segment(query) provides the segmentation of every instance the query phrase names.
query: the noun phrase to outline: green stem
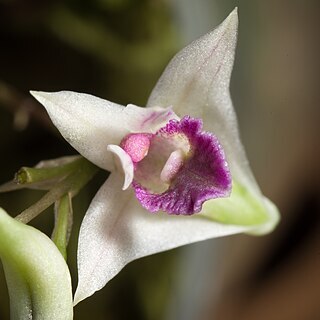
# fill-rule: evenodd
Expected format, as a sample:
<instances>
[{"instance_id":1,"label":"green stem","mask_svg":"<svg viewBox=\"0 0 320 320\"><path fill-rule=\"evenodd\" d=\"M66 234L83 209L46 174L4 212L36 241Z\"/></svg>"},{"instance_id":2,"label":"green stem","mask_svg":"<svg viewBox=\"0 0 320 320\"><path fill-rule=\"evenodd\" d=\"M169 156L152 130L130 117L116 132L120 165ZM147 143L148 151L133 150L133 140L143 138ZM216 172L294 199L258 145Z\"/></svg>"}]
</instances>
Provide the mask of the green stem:
<instances>
[{"instance_id":1,"label":"green stem","mask_svg":"<svg viewBox=\"0 0 320 320\"><path fill-rule=\"evenodd\" d=\"M60 198L66 193L68 192L68 185L62 183L66 180L64 180L48 192L38 201L23 211L18 215L14 218L17 220L26 224L32 220L56 201ZM68 178L67 176L66 181Z\"/></svg>"},{"instance_id":2,"label":"green stem","mask_svg":"<svg viewBox=\"0 0 320 320\"><path fill-rule=\"evenodd\" d=\"M59 182L47 193L38 201L15 217L18 220L24 223L27 223L39 215L39 214L61 198L64 194L69 193L74 197L88 182L96 173L99 169L97 167L84 158L80 158L77 169L67 176L61 181Z\"/></svg>"},{"instance_id":3,"label":"green stem","mask_svg":"<svg viewBox=\"0 0 320 320\"><path fill-rule=\"evenodd\" d=\"M53 241L65 259L67 259L67 247L72 221L72 201L70 193L63 196L60 200L56 202L55 209L55 225L52 236Z\"/></svg>"},{"instance_id":4,"label":"green stem","mask_svg":"<svg viewBox=\"0 0 320 320\"><path fill-rule=\"evenodd\" d=\"M26 184L44 181L54 178L62 177L75 170L79 165L84 158L79 158L63 165L53 167L41 168L37 168L23 167L16 173L15 180L20 184Z\"/></svg>"}]
</instances>

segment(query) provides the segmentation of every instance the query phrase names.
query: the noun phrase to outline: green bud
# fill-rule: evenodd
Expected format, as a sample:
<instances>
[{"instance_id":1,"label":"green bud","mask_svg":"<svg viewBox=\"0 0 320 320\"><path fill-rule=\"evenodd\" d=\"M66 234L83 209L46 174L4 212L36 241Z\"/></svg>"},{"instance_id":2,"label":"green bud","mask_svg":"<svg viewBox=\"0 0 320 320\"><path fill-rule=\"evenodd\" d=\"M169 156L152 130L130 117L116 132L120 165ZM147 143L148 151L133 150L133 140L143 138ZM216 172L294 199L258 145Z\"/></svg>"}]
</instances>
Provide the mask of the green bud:
<instances>
[{"instance_id":1,"label":"green bud","mask_svg":"<svg viewBox=\"0 0 320 320\"><path fill-rule=\"evenodd\" d=\"M44 234L38 230L30 226L24 224L10 217L4 210L0 208L0 257L2 261L9 291L11 315L11 320L26 319L49 320L68 320L73 318L73 310L71 280L67 264L53 242Z\"/></svg>"}]
</instances>

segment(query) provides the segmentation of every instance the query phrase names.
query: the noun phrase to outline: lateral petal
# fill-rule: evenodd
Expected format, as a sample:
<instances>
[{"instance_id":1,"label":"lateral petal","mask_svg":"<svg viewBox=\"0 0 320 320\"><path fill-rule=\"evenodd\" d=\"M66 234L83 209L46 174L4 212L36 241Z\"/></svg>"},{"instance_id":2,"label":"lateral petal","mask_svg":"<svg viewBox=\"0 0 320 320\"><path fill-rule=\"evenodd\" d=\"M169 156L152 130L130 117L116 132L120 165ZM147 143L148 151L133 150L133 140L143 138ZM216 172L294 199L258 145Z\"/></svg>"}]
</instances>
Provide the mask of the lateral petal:
<instances>
[{"instance_id":1,"label":"lateral petal","mask_svg":"<svg viewBox=\"0 0 320 320\"><path fill-rule=\"evenodd\" d=\"M123 137L129 133L139 131L143 127L146 131L151 128L155 130L162 123L175 116L171 110L160 108L145 109L131 104L126 107L88 94L65 91L51 93L31 91L30 93L45 107L52 121L66 140L83 156L98 166L111 172L114 168L114 164L112 154L107 151L107 144L113 144L118 145Z\"/></svg>"}]
</instances>

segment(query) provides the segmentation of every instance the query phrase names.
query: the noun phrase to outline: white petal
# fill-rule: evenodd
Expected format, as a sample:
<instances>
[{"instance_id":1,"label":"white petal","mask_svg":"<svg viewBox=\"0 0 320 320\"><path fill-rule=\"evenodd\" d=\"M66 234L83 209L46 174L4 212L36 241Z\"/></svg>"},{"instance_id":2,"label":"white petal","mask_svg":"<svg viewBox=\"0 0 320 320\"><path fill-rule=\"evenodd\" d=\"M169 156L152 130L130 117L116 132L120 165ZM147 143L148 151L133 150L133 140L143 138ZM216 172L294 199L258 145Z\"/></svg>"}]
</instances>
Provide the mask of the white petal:
<instances>
[{"instance_id":1,"label":"white petal","mask_svg":"<svg viewBox=\"0 0 320 320\"><path fill-rule=\"evenodd\" d=\"M251 230L254 228L220 224L199 216L170 216L166 214L152 214L143 209L133 195L129 192L120 191L121 179L113 172L108 180L99 191L92 202L83 222L80 230L78 256L79 283L75 296L75 303L79 302L103 287L111 279L129 262L136 259L183 245L211 238L224 236ZM130 202L126 202L130 196Z\"/></svg>"},{"instance_id":2,"label":"white petal","mask_svg":"<svg viewBox=\"0 0 320 320\"><path fill-rule=\"evenodd\" d=\"M117 158L119 162L119 167L121 168L122 172L124 175L124 183L122 189L122 190L126 190L129 187L133 180L134 174L134 166L132 161L129 155L120 147L116 145L108 145L107 149L114 154Z\"/></svg>"},{"instance_id":3,"label":"white petal","mask_svg":"<svg viewBox=\"0 0 320 320\"><path fill-rule=\"evenodd\" d=\"M202 118L204 123L204 129L215 134L223 146L233 179L254 195L265 207L266 211L270 217L270 221L277 221L278 217L264 199L250 169L239 135L236 115L232 103L229 90L230 79L234 60L237 36L238 19L236 8L225 20L221 25L211 32L192 43L177 54L168 65L158 82L151 95L148 102L148 107L172 105L175 112L179 116L189 115L195 117Z\"/></svg>"},{"instance_id":4,"label":"white petal","mask_svg":"<svg viewBox=\"0 0 320 320\"><path fill-rule=\"evenodd\" d=\"M239 136L236 116L233 108L229 90L229 85L234 59L237 36L238 17L236 8L219 27L195 41L178 53L169 64L159 80L148 101L148 107L172 105L175 112L179 116L189 115L195 117L202 118L204 122L204 129L213 132L219 139L225 151L232 173L240 183L249 186L253 192L258 190L247 163L247 160Z\"/></svg>"},{"instance_id":5,"label":"white petal","mask_svg":"<svg viewBox=\"0 0 320 320\"><path fill-rule=\"evenodd\" d=\"M120 249L123 243L123 235L121 229L117 228L121 219L121 214L132 193L130 190L124 191L121 190L122 178L119 173L113 172L94 197L85 216L80 229L78 247L78 287L75 294L74 302L75 304L91 295L105 285L107 275L111 272L118 273L118 261L121 260L121 251L115 261L109 261L109 255Z\"/></svg>"},{"instance_id":6,"label":"white petal","mask_svg":"<svg viewBox=\"0 0 320 320\"><path fill-rule=\"evenodd\" d=\"M150 124L152 129L164 121L173 114L170 110L160 108L150 109L141 108L134 105L129 105L125 107L91 95L67 91L52 93L38 92L32 91L31 93L46 109L51 119L66 140L81 154L99 167L110 171L114 169L114 165L111 153L107 151L107 144L119 144L122 138L130 132L136 132L143 128L147 130L150 126L145 128L146 124Z\"/></svg>"}]
</instances>

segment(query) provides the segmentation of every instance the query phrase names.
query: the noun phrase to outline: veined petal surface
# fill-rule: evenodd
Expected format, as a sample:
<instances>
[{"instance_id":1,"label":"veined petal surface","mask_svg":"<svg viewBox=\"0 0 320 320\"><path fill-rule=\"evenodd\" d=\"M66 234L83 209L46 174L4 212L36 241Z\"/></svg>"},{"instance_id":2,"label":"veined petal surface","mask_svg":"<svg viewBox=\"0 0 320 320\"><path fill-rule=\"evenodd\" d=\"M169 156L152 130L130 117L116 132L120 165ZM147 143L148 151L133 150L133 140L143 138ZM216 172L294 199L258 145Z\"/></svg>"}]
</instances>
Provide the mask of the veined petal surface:
<instances>
[{"instance_id":1,"label":"veined petal surface","mask_svg":"<svg viewBox=\"0 0 320 320\"><path fill-rule=\"evenodd\" d=\"M250 169L239 135L236 115L233 107L229 89L231 74L234 61L237 38L238 18L236 8L216 29L195 41L180 51L171 61L163 73L152 92L148 101L147 107L172 105L174 112L180 117L187 115L194 117L202 118L204 129L213 133L219 140L225 152L233 180L259 201L264 208L264 212L273 220L273 227L279 219L266 204ZM233 216L227 223L233 223L241 214L241 210L233 210L234 214L239 216ZM227 205L230 209L230 200L226 199ZM222 204L225 199L219 199Z\"/></svg>"},{"instance_id":2,"label":"veined petal surface","mask_svg":"<svg viewBox=\"0 0 320 320\"><path fill-rule=\"evenodd\" d=\"M151 128L155 130L170 119L176 117L171 110L160 108L144 109L131 104L126 107L88 94L65 91L51 93L31 91L31 93L46 109L52 121L66 140L83 156L98 166L111 172L114 168L113 155L107 151L107 144L113 144L118 145L123 137L131 132L138 132L142 129L147 130Z\"/></svg>"},{"instance_id":3,"label":"veined petal surface","mask_svg":"<svg viewBox=\"0 0 320 320\"><path fill-rule=\"evenodd\" d=\"M238 18L236 8L216 29L196 40L182 50L171 60L152 92L148 101L147 107L172 105L175 113L181 117L185 115L203 119L204 125L204 130L209 131L216 135L224 148L233 175L237 176L238 181L249 185L252 189L257 191L257 187L247 163L243 148L239 138L237 121L229 91L229 86L234 60L237 38Z\"/></svg>"}]
</instances>

